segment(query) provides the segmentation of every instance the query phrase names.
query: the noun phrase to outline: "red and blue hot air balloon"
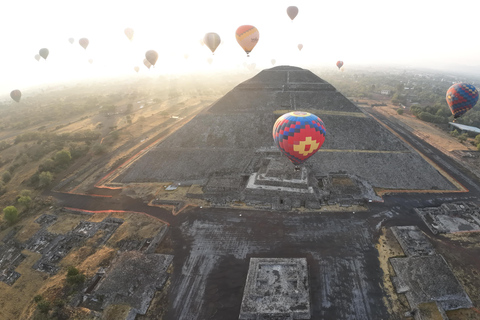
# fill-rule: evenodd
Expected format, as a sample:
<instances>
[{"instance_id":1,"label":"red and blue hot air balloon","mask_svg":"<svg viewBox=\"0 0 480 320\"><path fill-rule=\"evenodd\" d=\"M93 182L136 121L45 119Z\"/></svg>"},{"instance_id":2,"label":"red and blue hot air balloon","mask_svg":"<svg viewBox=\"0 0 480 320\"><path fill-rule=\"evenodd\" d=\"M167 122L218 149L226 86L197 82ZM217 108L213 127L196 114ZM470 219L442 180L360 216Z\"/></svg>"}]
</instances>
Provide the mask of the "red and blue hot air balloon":
<instances>
[{"instance_id":1,"label":"red and blue hot air balloon","mask_svg":"<svg viewBox=\"0 0 480 320\"><path fill-rule=\"evenodd\" d=\"M317 116L308 112L294 111L285 114L277 119L273 127L273 137L275 142L278 147L290 160L297 168L309 158L318 151L324 142L326 131L323 121Z\"/></svg>"},{"instance_id":2,"label":"red and blue hot air balloon","mask_svg":"<svg viewBox=\"0 0 480 320\"><path fill-rule=\"evenodd\" d=\"M451 86L448 90L446 95L446 99L450 109L455 118L459 117L475 106L479 98L479 95L477 90L473 85L465 83L458 83Z\"/></svg>"}]
</instances>

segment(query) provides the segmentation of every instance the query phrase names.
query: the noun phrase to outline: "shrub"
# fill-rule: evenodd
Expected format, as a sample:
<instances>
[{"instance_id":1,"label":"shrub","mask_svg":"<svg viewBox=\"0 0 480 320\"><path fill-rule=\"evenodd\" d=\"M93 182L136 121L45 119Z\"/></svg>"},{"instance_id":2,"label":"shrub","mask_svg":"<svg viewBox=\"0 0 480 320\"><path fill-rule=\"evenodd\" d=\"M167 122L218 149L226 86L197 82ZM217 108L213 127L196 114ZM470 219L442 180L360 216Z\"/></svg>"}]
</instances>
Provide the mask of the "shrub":
<instances>
[{"instance_id":1,"label":"shrub","mask_svg":"<svg viewBox=\"0 0 480 320\"><path fill-rule=\"evenodd\" d=\"M402 109L398 109L396 110L397 114L402 115L404 112L404 110Z\"/></svg>"},{"instance_id":2,"label":"shrub","mask_svg":"<svg viewBox=\"0 0 480 320\"><path fill-rule=\"evenodd\" d=\"M18 217L18 210L13 206L7 206L7 207L3 209L4 215L5 220L7 221L11 224L17 221Z\"/></svg>"},{"instance_id":3,"label":"shrub","mask_svg":"<svg viewBox=\"0 0 480 320\"><path fill-rule=\"evenodd\" d=\"M6 171L2 174L2 178L3 182L8 183L11 179L11 173L8 171Z\"/></svg>"}]
</instances>

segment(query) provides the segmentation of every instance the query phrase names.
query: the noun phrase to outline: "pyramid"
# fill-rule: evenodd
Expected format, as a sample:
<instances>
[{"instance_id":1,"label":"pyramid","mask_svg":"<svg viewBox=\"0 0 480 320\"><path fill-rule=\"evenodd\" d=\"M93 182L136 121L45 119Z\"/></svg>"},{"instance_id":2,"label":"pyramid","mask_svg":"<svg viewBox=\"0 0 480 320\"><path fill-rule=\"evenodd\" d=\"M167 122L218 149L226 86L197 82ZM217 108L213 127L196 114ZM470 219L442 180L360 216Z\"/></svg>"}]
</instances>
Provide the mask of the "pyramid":
<instances>
[{"instance_id":1,"label":"pyramid","mask_svg":"<svg viewBox=\"0 0 480 320\"><path fill-rule=\"evenodd\" d=\"M224 96L177 131L152 149L114 181L122 183L159 182L173 181L179 183L195 183L207 185L214 178L220 182L210 190L238 192L247 185L253 174L266 176L270 172L284 171L282 178L286 182L294 166L276 149L272 136L272 127L278 117L287 112L296 110L314 113L323 120L326 130L326 139L321 149L305 163L305 170L319 181L333 175L344 175L376 188L421 190L456 190L455 186L427 162L413 149L346 98L330 84L308 70L289 66L280 66L262 71L252 78L238 85Z\"/></svg>"}]
</instances>

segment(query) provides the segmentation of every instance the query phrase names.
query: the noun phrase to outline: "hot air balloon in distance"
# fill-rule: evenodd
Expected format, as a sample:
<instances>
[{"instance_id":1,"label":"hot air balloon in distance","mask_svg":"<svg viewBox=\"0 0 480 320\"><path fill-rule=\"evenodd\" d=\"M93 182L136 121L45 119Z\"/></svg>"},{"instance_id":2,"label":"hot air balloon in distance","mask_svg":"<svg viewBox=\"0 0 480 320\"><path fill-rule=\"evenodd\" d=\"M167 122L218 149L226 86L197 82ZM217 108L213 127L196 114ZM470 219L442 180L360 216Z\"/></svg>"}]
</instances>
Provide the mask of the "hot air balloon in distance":
<instances>
[{"instance_id":1,"label":"hot air balloon in distance","mask_svg":"<svg viewBox=\"0 0 480 320\"><path fill-rule=\"evenodd\" d=\"M258 42L259 38L259 31L254 26L248 25L244 25L239 27L236 31L236 37L237 41L247 54L248 57L250 52L251 52Z\"/></svg>"},{"instance_id":2,"label":"hot air balloon in distance","mask_svg":"<svg viewBox=\"0 0 480 320\"><path fill-rule=\"evenodd\" d=\"M297 111L293 111L280 116L276 121L273 127L273 138L275 143L282 153L287 156L290 161L295 165L295 170L299 170L299 166L319 150L324 143L326 131L323 121L317 116L307 112Z\"/></svg>"},{"instance_id":3,"label":"hot air balloon in distance","mask_svg":"<svg viewBox=\"0 0 480 320\"><path fill-rule=\"evenodd\" d=\"M39 50L39 55L46 60L49 54L49 50L47 48L43 48Z\"/></svg>"},{"instance_id":4,"label":"hot air balloon in distance","mask_svg":"<svg viewBox=\"0 0 480 320\"><path fill-rule=\"evenodd\" d=\"M89 59L88 61L91 65L93 63L93 59Z\"/></svg>"},{"instance_id":5,"label":"hot air balloon in distance","mask_svg":"<svg viewBox=\"0 0 480 320\"><path fill-rule=\"evenodd\" d=\"M37 54L33 57L38 61L39 61L41 57L39 54Z\"/></svg>"},{"instance_id":6,"label":"hot air balloon in distance","mask_svg":"<svg viewBox=\"0 0 480 320\"><path fill-rule=\"evenodd\" d=\"M276 63L276 60L275 59L271 59L271 63L273 67Z\"/></svg>"},{"instance_id":7,"label":"hot air balloon in distance","mask_svg":"<svg viewBox=\"0 0 480 320\"><path fill-rule=\"evenodd\" d=\"M153 50L150 50L145 53L145 56L149 63L153 66L155 66L155 64L158 59L158 54L157 52Z\"/></svg>"},{"instance_id":8,"label":"hot air balloon in distance","mask_svg":"<svg viewBox=\"0 0 480 320\"><path fill-rule=\"evenodd\" d=\"M473 85L465 83L458 83L451 86L448 90L446 94L446 100L453 115L455 119L459 117L475 106L478 101L479 97L478 91Z\"/></svg>"},{"instance_id":9,"label":"hot air balloon in distance","mask_svg":"<svg viewBox=\"0 0 480 320\"><path fill-rule=\"evenodd\" d=\"M187 59L189 58L189 54L184 54L184 58Z\"/></svg>"},{"instance_id":10,"label":"hot air balloon in distance","mask_svg":"<svg viewBox=\"0 0 480 320\"><path fill-rule=\"evenodd\" d=\"M21 98L21 91L17 89L18 90L13 90L10 94L11 97L14 101L19 102Z\"/></svg>"},{"instance_id":11,"label":"hot air balloon in distance","mask_svg":"<svg viewBox=\"0 0 480 320\"><path fill-rule=\"evenodd\" d=\"M343 65L344 64L343 61L337 61L336 65L338 68L339 70Z\"/></svg>"},{"instance_id":12,"label":"hot air balloon in distance","mask_svg":"<svg viewBox=\"0 0 480 320\"><path fill-rule=\"evenodd\" d=\"M203 39L203 41L212 52L213 55L216 49L220 44L221 42L220 36L216 33L210 32L212 33L206 33Z\"/></svg>"},{"instance_id":13,"label":"hot air balloon in distance","mask_svg":"<svg viewBox=\"0 0 480 320\"><path fill-rule=\"evenodd\" d=\"M287 9L287 13L291 20L293 21L296 16L297 16L298 12L298 8L295 6L289 6Z\"/></svg>"},{"instance_id":14,"label":"hot air balloon in distance","mask_svg":"<svg viewBox=\"0 0 480 320\"><path fill-rule=\"evenodd\" d=\"M143 62L145 66L149 69L150 69L151 65L151 63L146 59L144 59Z\"/></svg>"},{"instance_id":15,"label":"hot air balloon in distance","mask_svg":"<svg viewBox=\"0 0 480 320\"><path fill-rule=\"evenodd\" d=\"M297 46L300 52L303 48L303 44L298 44L298 46Z\"/></svg>"},{"instance_id":16,"label":"hot air balloon in distance","mask_svg":"<svg viewBox=\"0 0 480 320\"><path fill-rule=\"evenodd\" d=\"M137 72L138 73L140 69L138 66L135 66L134 68L135 72Z\"/></svg>"},{"instance_id":17,"label":"hot air balloon in distance","mask_svg":"<svg viewBox=\"0 0 480 320\"><path fill-rule=\"evenodd\" d=\"M82 38L79 40L79 44L86 50L89 44L89 40L86 38Z\"/></svg>"},{"instance_id":18,"label":"hot air balloon in distance","mask_svg":"<svg viewBox=\"0 0 480 320\"><path fill-rule=\"evenodd\" d=\"M71 44L75 43L74 42L74 38L69 38L68 40L70 43Z\"/></svg>"},{"instance_id":19,"label":"hot air balloon in distance","mask_svg":"<svg viewBox=\"0 0 480 320\"><path fill-rule=\"evenodd\" d=\"M124 31L125 34L130 41L132 41L133 40L134 30L130 28L126 28Z\"/></svg>"},{"instance_id":20,"label":"hot air balloon in distance","mask_svg":"<svg viewBox=\"0 0 480 320\"><path fill-rule=\"evenodd\" d=\"M207 60L208 64L210 64L210 66L213 62L213 60L210 56Z\"/></svg>"}]
</instances>

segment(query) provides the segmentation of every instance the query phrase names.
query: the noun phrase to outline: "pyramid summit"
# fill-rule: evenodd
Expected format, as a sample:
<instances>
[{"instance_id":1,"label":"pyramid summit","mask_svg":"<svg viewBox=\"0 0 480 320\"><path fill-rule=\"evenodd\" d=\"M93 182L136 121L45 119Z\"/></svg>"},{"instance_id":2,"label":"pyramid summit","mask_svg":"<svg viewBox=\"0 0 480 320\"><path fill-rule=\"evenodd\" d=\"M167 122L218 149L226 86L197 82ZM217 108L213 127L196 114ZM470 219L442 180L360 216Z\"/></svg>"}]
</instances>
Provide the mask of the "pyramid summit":
<instances>
[{"instance_id":1,"label":"pyramid summit","mask_svg":"<svg viewBox=\"0 0 480 320\"><path fill-rule=\"evenodd\" d=\"M261 71L255 76L237 86L181 128L157 145L115 179L117 183L168 182L200 184L211 199L245 200L255 190L253 198L258 199L273 196L267 192L272 188L285 194L301 190L308 195L301 202L310 201L323 203L336 193L345 194L345 187L356 189L353 193L363 194L360 198L370 197L372 188L424 190L455 190L455 186L443 176L408 145L336 90L333 86L310 71L296 67L279 66ZM294 174L293 165L277 150L272 137L272 128L278 116L291 111L303 111L313 113L322 119L327 132L325 142L320 150L306 162L302 171ZM341 191L335 189L337 181L349 181L339 184Z\"/></svg>"}]
</instances>

